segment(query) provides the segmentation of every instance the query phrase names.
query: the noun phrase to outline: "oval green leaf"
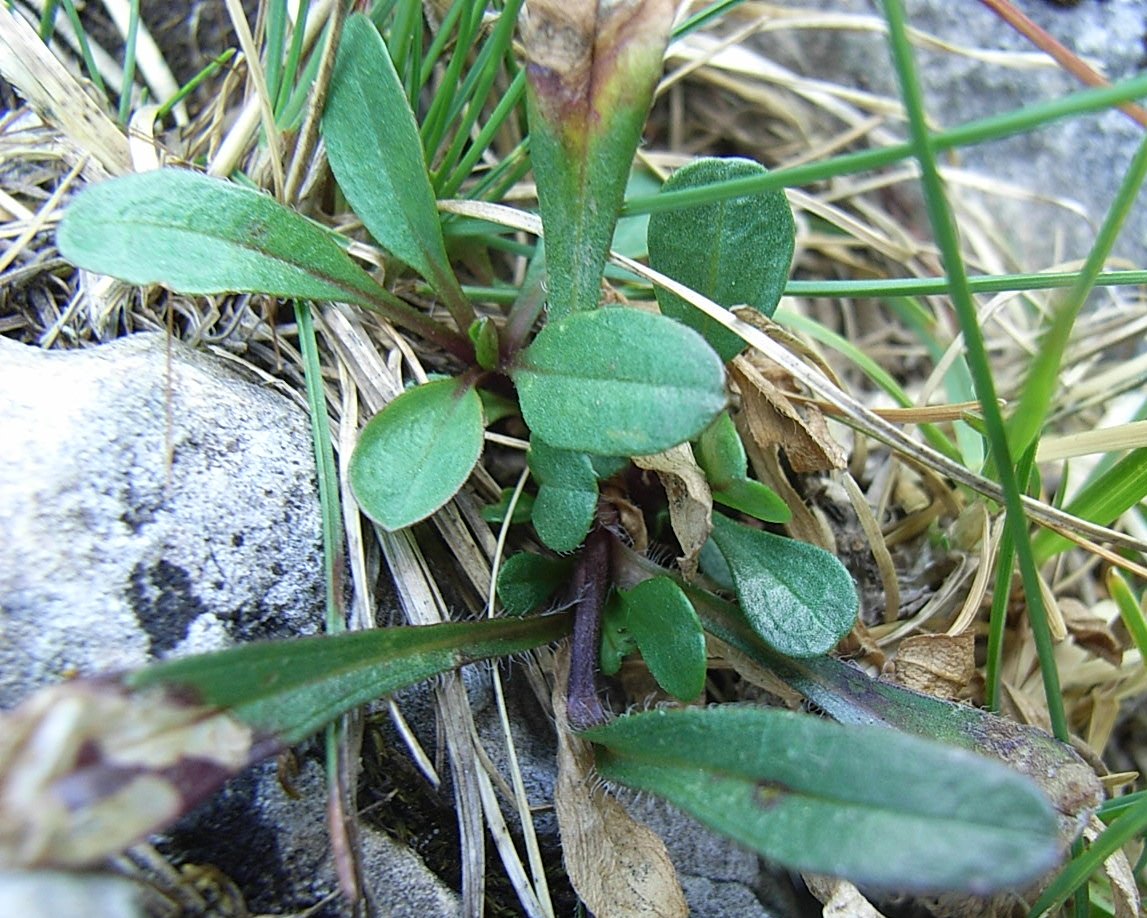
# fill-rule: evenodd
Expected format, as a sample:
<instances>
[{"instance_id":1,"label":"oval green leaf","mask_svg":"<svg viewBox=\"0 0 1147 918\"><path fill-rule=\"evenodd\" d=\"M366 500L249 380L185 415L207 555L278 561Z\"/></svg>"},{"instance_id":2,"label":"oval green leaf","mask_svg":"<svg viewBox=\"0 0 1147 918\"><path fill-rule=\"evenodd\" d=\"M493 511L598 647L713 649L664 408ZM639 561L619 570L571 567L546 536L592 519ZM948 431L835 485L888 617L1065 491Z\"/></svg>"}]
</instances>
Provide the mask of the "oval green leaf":
<instances>
[{"instance_id":1,"label":"oval green leaf","mask_svg":"<svg viewBox=\"0 0 1147 918\"><path fill-rule=\"evenodd\" d=\"M545 327L510 370L518 389L523 415L531 430L558 448L603 455L642 455L660 452L697 436L726 404L723 364L697 333L665 317L625 308L607 308L570 315Z\"/></svg>"},{"instance_id":2,"label":"oval green leaf","mask_svg":"<svg viewBox=\"0 0 1147 918\"><path fill-rule=\"evenodd\" d=\"M956 891L979 895L1027 885L1054 867L1060 855L1054 812L1048 800L1031 781L990 759L888 729L848 727L774 708L723 706L709 709L656 710L627 716L583 734L598 745L597 769L603 778L663 796L707 825L789 868L831 874L880 888L920 892Z\"/></svg>"},{"instance_id":3,"label":"oval green leaf","mask_svg":"<svg viewBox=\"0 0 1147 918\"><path fill-rule=\"evenodd\" d=\"M389 531L399 530L428 516L448 501L467 479L481 453L483 438L482 402L476 390L453 379L441 379L412 388L390 403L364 427L349 463L349 478L353 494L366 515Z\"/></svg>"},{"instance_id":4,"label":"oval green leaf","mask_svg":"<svg viewBox=\"0 0 1147 918\"><path fill-rule=\"evenodd\" d=\"M858 614L858 598L852 578L836 557L813 545L737 524L720 514L714 514L712 538L730 568L741 608L754 631L771 647L783 654L795 657L809 657L828 653L851 628Z\"/></svg>"},{"instance_id":5,"label":"oval green leaf","mask_svg":"<svg viewBox=\"0 0 1147 918\"><path fill-rule=\"evenodd\" d=\"M598 502L597 478L588 454L560 449L556 449L536 436L532 438L527 458L531 472L540 485L532 513L532 522L539 537L545 545L557 552L571 552L583 542L593 522Z\"/></svg>"},{"instance_id":6,"label":"oval green leaf","mask_svg":"<svg viewBox=\"0 0 1147 918\"><path fill-rule=\"evenodd\" d=\"M417 125L383 39L367 16L356 13L345 23L323 116L322 129L331 168L344 194L373 237L397 258L421 273L448 301L464 300L446 253L437 206L429 180Z\"/></svg>"},{"instance_id":7,"label":"oval green leaf","mask_svg":"<svg viewBox=\"0 0 1147 918\"><path fill-rule=\"evenodd\" d=\"M747 477L748 462L745 450L730 414L725 410L702 433L694 449L695 457L711 486L718 489L726 487L730 483Z\"/></svg>"},{"instance_id":8,"label":"oval green leaf","mask_svg":"<svg viewBox=\"0 0 1147 918\"><path fill-rule=\"evenodd\" d=\"M694 701L704 689L707 666L706 642L700 620L690 601L671 578L659 576L642 582L631 590L622 592L621 597L627 611L626 625L635 640L652 675L663 690L682 701Z\"/></svg>"},{"instance_id":9,"label":"oval green leaf","mask_svg":"<svg viewBox=\"0 0 1147 918\"><path fill-rule=\"evenodd\" d=\"M724 306L748 305L771 317L787 283L795 246L795 223L784 192L778 190L652 214L648 234L650 266ZM701 158L681 168L663 185L663 191L677 191L766 173L765 168L752 160L737 158ZM729 360L744 348L744 341L679 297L658 287L654 289L662 312L688 324L702 334L724 360Z\"/></svg>"},{"instance_id":10,"label":"oval green leaf","mask_svg":"<svg viewBox=\"0 0 1147 918\"><path fill-rule=\"evenodd\" d=\"M500 568L497 584L498 597L509 614L522 615L537 609L560 588L568 583L573 564L572 559L556 559L526 552L522 552L507 558Z\"/></svg>"},{"instance_id":11,"label":"oval green leaf","mask_svg":"<svg viewBox=\"0 0 1147 918\"><path fill-rule=\"evenodd\" d=\"M332 233L283 207L266 194L186 170L164 169L119 177L85 189L69 206L56 236L60 252L77 266L139 285L161 284L187 294L258 292L286 298L346 301L373 307L386 293L351 259Z\"/></svg>"}]
</instances>

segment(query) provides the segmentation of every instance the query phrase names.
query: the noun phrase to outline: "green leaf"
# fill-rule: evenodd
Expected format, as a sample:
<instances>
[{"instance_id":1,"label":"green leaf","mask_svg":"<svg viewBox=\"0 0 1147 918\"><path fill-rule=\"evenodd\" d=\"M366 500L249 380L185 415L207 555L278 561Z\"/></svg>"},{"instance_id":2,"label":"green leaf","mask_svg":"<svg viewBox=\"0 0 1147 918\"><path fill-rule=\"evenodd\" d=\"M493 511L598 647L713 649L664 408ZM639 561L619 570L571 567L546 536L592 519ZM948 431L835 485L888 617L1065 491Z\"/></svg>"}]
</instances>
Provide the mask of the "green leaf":
<instances>
[{"instance_id":1,"label":"green leaf","mask_svg":"<svg viewBox=\"0 0 1147 918\"><path fill-rule=\"evenodd\" d=\"M760 482L748 479L730 481L724 488L712 492L714 501L730 508L737 510L761 521L782 524L788 523L792 518L791 510L782 498L773 490Z\"/></svg>"},{"instance_id":2,"label":"green leaf","mask_svg":"<svg viewBox=\"0 0 1147 918\"><path fill-rule=\"evenodd\" d=\"M540 483L532 514L533 525L543 543L556 552L570 552L577 548L584 540L593 522L598 502L597 478L587 454L554 448L536 436L531 439L527 459L532 475Z\"/></svg>"},{"instance_id":3,"label":"green leaf","mask_svg":"<svg viewBox=\"0 0 1147 918\"><path fill-rule=\"evenodd\" d=\"M598 480L605 480L610 478L622 471L629 465L629 457L623 456L590 455L590 461Z\"/></svg>"},{"instance_id":4,"label":"green leaf","mask_svg":"<svg viewBox=\"0 0 1147 918\"><path fill-rule=\"evenodd\" d=\"M441 379L409 389L389 404L365 426L349 462L350 487L365 514L390 532L408 526L430 515L449 500L465 482L480 455L483 442L483 422L481 400L475 388L453 379Z\"/></svg>"},{"instance_id":5,"label":"green leaf","mask_svg":"<svg viewBox=\"0 0 1147 918\"><path fill-rule=\"evenodd\" d=\"M468 335L475 349L475 358L479 366L487 370L495 370L500 358L498 330L491 317L483 316L470 325Z\"/></svg>"},{"instance_id":6,"label":"green leaf","mask_svg":"<svg viewBox=\"0 0 1147 918\"><path fill-rule=\"evenodd\" d=\"M728 705L709 709L656 710L624 717L582 734L603 747L597 754L597 770L604 779L661 795L702 822L789 868L836 875L880 888L920 892L957 891L980 895L1029 884L1051 869L1060 857L1054 815L1046 798L1030 781L989 759L886 729L849 727L778 709Z\"/></svg>"},{"instance_id":7,"label":"green leaf","mask_svg":"<svg viewBox=\"0 0 1147 918\"><path fill-rule=\"evenodd\" d=\"M651 266L727 308L746 304L771 317L787 283L795 246L795 223L783 190L779 189L677 210L657 212L650 217L648 242ZM704 158L682 167L662 186L665 193L766 174L766 169L752 160ZM679 297L658 287L654 289L663 314L679 319L703 334L723 360L729 360L744 348L744 341Z\"/></svg>"},{"instance_id":8,"label":"green leaf","mask_svg":"<svg viewBox=\"0 0 1147 918\"><path fill-rule=\"evenodd\" d=\"M546 239L550 314L556 319L597 307L605 258L623 198L625 185L651 102L675 10L670 0L647 0L634 4L570 4L554 0L532 0L521 32L528 63L527 108L530 128L531 156Z\"/></svg>"},{"instance_id":9,"label":"green leaf","mask_svg":"<svg viewBox=\"0 0 1147 918\"><path fill-rule=\"evenodd\" d=\"M278 737L286 744L297 743L340 715L365 702L473 661L515 653L553 640L569 631L571 624L567 615L378 629L286 641L252 643L211 654L187 657L140 670L126 677L129 685L136 689L159 684L192 690L187 696L203 704L228 709L247 725Z\"/></svg>"},{"instance_id":10,"label":"green leaf","mask_svg":"<svg viewBox=\"0 0 1147 918\"><path fill-rule=\"evenodd\" d=\"M707 633L759 663L833 719L847 725L889 728L951 745L1001 761L1036 782L1053 803L1059 814L1061 841L1065 848L1075 839L1104 799L1104 791L1093 770L1072 748L1035 727L1017 723L965 704L943 701L867 675L860 669L827 655L797 659L780 653L768 646L750 626L742 609L708 592L686 584L685 590L698 612ZM650 563L633 555L639 566Z\"/></svg>"},{"instance_id":11,"label":"green leaf","mask_svg":"<svg viewBox=\"0 0 1147 918\"><path fill-rule=\"evenodd\" d=\"M729 412L723 411L702 433L694 449L695 457L710 484L715 488L723 488L732 482L745 479L748 473L748 459L741 440Z\"/></svg>"},{"instance_id":12,"label":"green leaf","mask_svg":"<svg viewBox=\"0 0 1147 918\"><path fill-rule=\"evenodd\" d=\"M625 657L637 650L636 640L627 628L627 609L616 592L611 592L605 603L602 614L599 662L602 674L613 677L619 670Z\"/></svg>"},{"instance_id":13,"label":"green leaf","mask_svg":"<svg viewBox=\"0 0 1147 918\"><path fill-rule=\"evenodd\" d=\"M514 488L503 488L497 502L480 508L480 514L485 521L491 523L500 523L504 521L509 508L511 498ZM534 502L533 496L523 491L515 504L511 524L519 524L529 522Z\"/></svg>"},{"instance_id":14,"label":"green leaf","mask_svg":"<svg viewBox=\"0 0 1147 918\"><path fill-rule=\"evenodd\" d=\"M603 455L640 455L660 452L698 435L726 404L723 364L698 334L667 318L626 308L608 308L586 313L577 313L547 325L528 348L519 354L511 374L517 386L523 415L532 430L555 447Z\"/></svg>"},{"instance_id":15,"label":"green leaf","mask_svg":"<svg viewBox=\"0 0 1147 918\"><path fill-rule=\"evenodd\" d=\"M61 254L80 267L140 285L161 284L187 294L260 292L285 298L348 301L371 308L385 292L347 254L331 232L286 209L266 194L186 170L165 169L124 176L88 187L72 201L59 228L57 240Z\"/></svg>"},{"instance_id":16,"label":"green leaf","mask_svg":"<svg viewBox=\"0 0 1147 918\"><path fill-rule=\"evenodd\" d=\"M699 617L687 597L671 578L660 576L643 581L631 590L621 592L621 599L626 609L628 630L633 636L651 673L663 690L681 700L688 701L696 699L704 688L707 666L706 643Z\"/></svg>"},{"instance_id":17,"label":"green leaf","mask_svg":"<svg viewBox=\"0 0 1147 918\"><path fill-rule=\"evenodd\" d=\"M414 116L383 40L367 16L356 13L345 22L321 125L331 168L345 196L374 238L398 259L420 272L449 303L465 301L447 257L438 213Z\"/></svg>"},{"instance_id":18,"label":"green leaf","mask_svg":"<svg viewBox=\"0 0 1147 918\"><path fill-rule=\"evenodd\" d=\"M573 565L572 559L550 558L526 552L522 552L507 559L500 568L497 585L498 595L507 612L517 615L523 615L540 607L559 589L568 584Z\"/></svg>"},{"instance_id":19,"label":"green leaf","mask_svg":"<svg viewBox=\"0 0 1147 918\"><path fill-rule=\"evenodd\" d=\"M756 633L771 647L783 654L796 657L808 657L828 653L851 628L858 613L858 597L851 577L836 557L813 545L737 524L720 514L714 514L712 539L729 565L743 612Z\"/></svg>"}]
</instances>

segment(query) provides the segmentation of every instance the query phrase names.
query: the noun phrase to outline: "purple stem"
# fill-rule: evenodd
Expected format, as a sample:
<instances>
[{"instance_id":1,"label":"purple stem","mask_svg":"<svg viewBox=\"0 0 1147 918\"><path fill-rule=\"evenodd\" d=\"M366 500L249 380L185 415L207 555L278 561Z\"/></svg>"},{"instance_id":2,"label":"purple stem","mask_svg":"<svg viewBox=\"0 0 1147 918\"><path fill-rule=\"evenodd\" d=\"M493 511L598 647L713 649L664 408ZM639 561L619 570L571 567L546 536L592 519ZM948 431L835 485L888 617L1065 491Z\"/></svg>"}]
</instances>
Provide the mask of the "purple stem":
<instances>
[{"instance_id":1,"label":"purple stem","mask_svg":"<svg viewBox=\"0 0 1147 918\"><path fill-rule=\"evenodd\" d=\"M572 585L575 598L573 631L567 692L567 716L570 726L577 731L604 723L607 716L598 696L596 679L598 664L601 617L609 581L609 531L598 526L591 530L575 567Z\"/></svg>"}]
</instances>

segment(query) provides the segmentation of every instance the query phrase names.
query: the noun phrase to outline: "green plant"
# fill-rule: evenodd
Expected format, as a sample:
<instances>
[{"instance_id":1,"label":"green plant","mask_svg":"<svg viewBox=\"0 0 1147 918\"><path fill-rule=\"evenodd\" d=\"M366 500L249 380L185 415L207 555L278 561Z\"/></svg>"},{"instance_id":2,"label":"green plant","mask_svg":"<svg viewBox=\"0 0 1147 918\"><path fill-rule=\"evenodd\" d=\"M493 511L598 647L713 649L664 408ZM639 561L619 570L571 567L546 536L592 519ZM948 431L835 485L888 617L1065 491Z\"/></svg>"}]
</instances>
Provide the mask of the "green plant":
<instances>
[{"instance_id":1,"label":"green plant","mask_svg":"<svg viewBox=\"0 0 1147 918\"><path fill-rule=\"evenodd\" d=\"M573 635L567 703L571 723L599 747L599 769L607 779L657 792L769 856L798 868L839 873L876 886L980 893L1028 882L1050 868L1076 823L1059 832L1048 799L1065 796L1045 775L1073 767L1069 751L986 715L861 682L825 657L854 623L858 604L850 578L836 558L819 548L775 535L752 521L784 522L789 508L749 473L744 443L728 409L725 365L743 349L744 338L676 292L656 288L661 314L599 303L604 266L669 30L669 4L645 3L634 20L602 20L588 27L589 66L570 60L545 3L532 6L524 84L545 245L533 257L547 278L548 316L536 333L543 302L528 285L505 314L480 315L455 274L436 192L460 186L465 146L446 141L447 102L434 100L420 128L409 102L423 68L360 15L347 21L324 117L324 138L338 186L374 238L395 261L417 273L446 307L450 321L440 323L356 266L341 238L254 191L177 170L133 176L92 188L76 199L59 231L60 251L79 265L141 284L159 282L189 293L248 291L301 300L340 300L371 309L444 353L438 369L450 372L399 395L365 427L350 463L350 483L364 513L389 532L433 514L461 488L480 458L489 405L507 402L531 431L527 464L536 486L529 517L538 538L559 558L523 553L508 558L498 584L503 603L518 614L543 609L556 593L573 606L572 614L432 629L402 629L251 648L146 669L112 686L76 686L76 696L94 704L146 691L156 712L181 711L192 723L218 716L245 738L219 775L302 737L370 696L459 665ZM793 250L793 222L776 176L748 161L709 159L681 170L669 182L648 232L651 265L721 307L746 304L770 316L786 283ZM631 714L606 723L595 680L637 650L664 691L689 702L705 687L706 632L787 681L846 726L768 709L699 709ZM677 569L659 566L628 547L617 494L636 504L655 535L678 541L685 557ZM674 475L697 486L691 517L640 469L669 473L673 450ZM1026 778L986 759L1016 745L1043 757ZM712 511L704 496L751 520ZM683 209L684 196L695 191L701 206ZM943 736L955 750L911 734Z\"/></svg>"}]
</instances>

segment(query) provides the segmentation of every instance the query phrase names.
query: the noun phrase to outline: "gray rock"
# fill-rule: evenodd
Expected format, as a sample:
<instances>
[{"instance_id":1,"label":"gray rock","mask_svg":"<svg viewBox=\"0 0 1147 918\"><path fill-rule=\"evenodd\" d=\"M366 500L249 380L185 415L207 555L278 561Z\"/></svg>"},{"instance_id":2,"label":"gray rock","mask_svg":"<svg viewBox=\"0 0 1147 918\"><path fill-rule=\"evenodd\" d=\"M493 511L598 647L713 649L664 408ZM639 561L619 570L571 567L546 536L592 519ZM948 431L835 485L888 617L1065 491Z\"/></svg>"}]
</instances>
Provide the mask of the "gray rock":
<instances>
[{"instance_id":1,"label":"gray rock","mask_svg":"<svg viewBox=\"0 0 1147 918\"><path fill-rule=\"evenodd\" d=\"M0 876L0 914L25 918L58 918L62 916L85 915L94 918L147 918L141 887L129 880L115 876L48 871L1 871Z\"/></svg>"},{"instance_id":2,"label":"gray rock","mask_svg":"<svg viewBox=\"0 0 1147 918\"><path fill-rule=\"evenodd\" d=\"M1083 205L1091 221L1061 207L992 196L990 207L1023 263L1030 268L1044 268L1056 258L1084 258L1128 164L1143 137L1143 130L1118 110L1070 119L1023 135L959 150L956 164L1040 194L1073 199ZM1054 98L1081 88L1081 84L1058 68L1016 69L944 52L916 49L929 115L946 128ZM1074 52L1096 63L1112 82L1139 75L1147 62L1143 39L1147 30L1147 0L1084 0L1069 8L1042 0L1019 0L1021 9ZM803 74L899 97L885 36L836 30L808 30L755 38L768 55ZM1034 47L978 2L953 3L948 0L906 0L909 24L954 44L981 49L1033 52ZM1147 263L1147 208L1137 207L1131 215L1115 251L1141 265ZM868 0L804 0L803 6L825 8L837 13L874 14L879 8Z\"/></svg>"},{"instance_id":3,"label":"gray rock","mask_svg":"<svg viewBox=\"0 0 1147 918\"><path fill-rule=\"evenodd\" d=\"M173 343L170 356L163 335L141 335L89 350L49 353L0 338L0 540L5 556L0 571L0 707L12 706L29 693L66 675L138 666L151 660L260 638L305 635L321 631L324 612L321 531L309 422L303 409L264 384L245 378L224 361ZM296 801L279 784L275 763L264 763L232 781L211 801L176 825L160 844L174 862L213 865L235 881L253 912L302 911L325 901L315 916L341 916L349 911L337 892L326 825L325 780L315 754L303 760ZM364 825L361 842L366 886L384 913L429 918L457 913L457 900L410 851ZM114 877L60 878L38 874L6 876L0 884L0 904L24 896L89 895L84 913L97 918L134 915L130 884ZM0 905L1 914L34 914ZM80 910L62 907L52 914L78 914Z\"/></svg>"},{"instance_id":4,"label":"gray rock","mask_svg":"<svg viewBox=\"0 0 1147 918\"><path fill-rule=\"evenodd\" d=\"M174 343L170 364L163 335L140 335L88 350L50 353L0 338L0 518L0 544L5 546L5 563L0 569L0 707L9 707L31 690L66 675L137 666L150 660L265 637L310 634L321 629L323 603L320 528L309 423L304 412L278 393L243 378L221 361Z\"/></svg>"},{"instance_id":5,"label":"gray rock","mask_svg":"<svg viewBox=\"0 0 1147 918\"><path fill-rule=\"evenodd\" d=\"M308 912L318 918L341 918L351 911L339 892L333 866L326 808L326 784L319 743L311 743L291 784L298 797L290 796L279 781L275 762L264 763L233 781L205 808L180 821L160 843L160 849L181 862L218 865L242 890L247 908L252 914ZM414 853L365 823L359 827L360 863L366 894L382 914L402 918L445 918L459 913L459 898L432 874Z\"/></svg>"}]
</instances>

